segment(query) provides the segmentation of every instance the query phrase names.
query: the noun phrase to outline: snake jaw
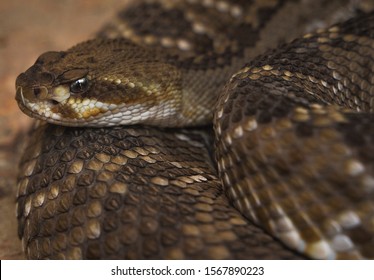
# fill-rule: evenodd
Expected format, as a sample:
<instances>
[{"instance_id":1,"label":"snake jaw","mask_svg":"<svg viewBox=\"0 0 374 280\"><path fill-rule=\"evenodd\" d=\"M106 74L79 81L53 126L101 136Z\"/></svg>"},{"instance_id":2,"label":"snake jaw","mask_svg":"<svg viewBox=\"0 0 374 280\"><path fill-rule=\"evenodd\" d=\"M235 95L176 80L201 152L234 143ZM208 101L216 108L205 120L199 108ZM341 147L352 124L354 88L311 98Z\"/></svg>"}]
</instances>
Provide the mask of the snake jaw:
<instances>
[{"instance_id":1,"label":"snake jaw","mask_svg":"<svg viewBox=\"0 0 374 280\"><path fill-rule=\"evenodd\" d=\"M33 94L33 88L25 86L17 86L16 93L16 98L21 109L24 113L31 117L49 122L49 123L67 126L88 126L92 127L109 126L135 124L141 121L152 123L152 119L158 119L153 117L161 111L165 111L165 106L170 111L173 107L167 102L160 105L144 106L140 104L130 104L124 103L118 104L102 102L94 98L84 98L74 96L70 91L68 86L64 85L59 86L51 89L46 93L46 87L43 87L42 94L35 98ZM167 113L173 115L173 111Z\"/></svg>"},{"instance_id":2,"label":"snake jaw","mask_svg":"<svg viewBox=\"0 0 374 280\"><path fill-rule=\"evenodd\" d=\"M56 109L63 104L70 98L71 94L67 85L63 85L53 88L42 85L35 86L19 85L17 83L16 90L16 99L19 105L23 112L32 117L41 119L50 118L57 119L61 119L61 117L58 113L59 109Z\"/></svg>"}]
</instances>

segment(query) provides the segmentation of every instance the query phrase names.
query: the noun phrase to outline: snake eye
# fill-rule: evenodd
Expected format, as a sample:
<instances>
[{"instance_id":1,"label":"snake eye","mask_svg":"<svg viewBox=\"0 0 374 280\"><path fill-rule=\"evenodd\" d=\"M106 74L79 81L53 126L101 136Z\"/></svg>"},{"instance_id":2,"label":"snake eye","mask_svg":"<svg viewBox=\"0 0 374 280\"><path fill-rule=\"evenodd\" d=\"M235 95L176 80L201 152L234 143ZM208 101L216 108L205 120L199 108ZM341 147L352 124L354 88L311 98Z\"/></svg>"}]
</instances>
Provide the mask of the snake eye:
<instances>
[{"instance_id":1,"label":"snake eye","mask_svg":"<svg viewBox=\"0 0 374 280\"><path fill-rule=\"evenodd\" d=\"M81 78L71 83L70 87L70 91L74 93L80 93L86 91L88 89L89 83L87 78Z\"/></svg>"}]
</instances>

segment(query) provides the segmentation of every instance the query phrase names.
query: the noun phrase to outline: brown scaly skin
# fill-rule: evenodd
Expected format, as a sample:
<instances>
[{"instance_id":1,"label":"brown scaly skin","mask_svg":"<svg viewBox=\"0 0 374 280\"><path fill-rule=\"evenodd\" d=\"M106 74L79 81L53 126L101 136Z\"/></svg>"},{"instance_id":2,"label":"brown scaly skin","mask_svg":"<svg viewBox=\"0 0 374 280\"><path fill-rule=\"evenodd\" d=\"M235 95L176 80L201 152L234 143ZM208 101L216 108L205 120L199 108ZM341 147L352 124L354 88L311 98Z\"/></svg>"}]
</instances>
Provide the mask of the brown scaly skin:
<instances>
[{"instance_id":1,"label":"brown scaly skin","mask_svg":"<svg viewBox=\"0 0 374 280\"><path fill-rule=\"evenodd\" d=\"M374 159L373 155L374 131L373 113L374 109L374 14L314 34L310 34L284 47L257 58L236 74L221 97L216 114L215 128L217 141L219 171L230 198L238 210L251 220L293 247L317 258L374 258L374 228L372 221L374 214Z\"/></svg>"},{"instance_id":2,"label":"brown scaly skin","mask_svg":"<svg viewBox=\"0 0 374 280\"><path fill-rule=\"evenodd\" d=\"M216 259L293 259L301 257L284 246L260 229L249 223L227 201L205 148L201 132L181 131L161 131L155 128L123 127L96 129L68 128L44 125L32 132L30 143L22 160L18 203L19 233L25 243L27 257L33 259Z\"/></svg>"},{"instance_id":3,"label":"brown scaly skin","mask_svg":"<svg viewBox=\"0 0 374 280\"><path fill-rule=\"evenodd\" d=\"M40 56L35 65L19 76L16 82L18 103L25 113L52 123L70 126L107 126L135 124L139 123L168 127L199 125L211 123L212 109L216 102L220 89L243 64L268 49L275 47L281 42L289 41L304 34L311 28L329 18L334 18L333 14L347 13L346 1L331 1L323 6L317 1L308 1L304 4L297 1L269 1L254 3L247 1L234 1L223 7L217 3L212 6L197 3L193 4L183 1L151 1L152 3L138 2L120 14L120 22L115 22L115 27L109 26L100 33L101 37L123 36L119 39L96 39L82 43L64 52L49 52ZM83 84L75 84L83 79Z\"/></svg>"},{"instance_id":4,"label":"brown scaly skin","mask_svg":"<svg viewBox=\"0 0 374 280\"><path fill-rule=\"evenodd\" d=\"M219 172L225 188L223 192L210 162L209 136L198 135L192 131L159 130L155 128L121 127L100 129L68 128L43 125L32 132L30 143L21 162L18 203L19 232L28 258L183 258L192 259L301 258L296 252L286 248L279 241L309 257L318 258L373 258L373 159L367 151L372 150L373 73L372 18L364 18L301 39L255 59L234 76L221 95L215 122ZM124 11L114 23L103 29L100 35L109 39L98 39L82 43L65 52L52 52L42 55L35 65L17 78L17 99L23 112L50 122L72 126L92 126L140 123L165 126L203 125L211 119L213 105L223 85L242 65L244 60L250 61L259 53L301 34L329 15L337 21L344 10L342 1L330 1L321 9L319 1L304 2L304 7L296 1L231 2L225 6L202 7L181 1L144 4L140 3ZM369 112L360 115L350 112L339 112L336 107L325 105L336 100L338 105ZM243 218L227 201L226 193L239 211L250 220L275 236L276 240ZM28 102L37 103L37 110L51 110L42 116L30 112ZM117 34L128 39L110 39ZM163 113L153 113L151 109L157 107ZM128 106L141 102L142 108ZM121 106L108 108L107 102ZM51 113L60 114L53 121ZM361 136L351 136L352 130Z\"/></svg>"}]
</instances>

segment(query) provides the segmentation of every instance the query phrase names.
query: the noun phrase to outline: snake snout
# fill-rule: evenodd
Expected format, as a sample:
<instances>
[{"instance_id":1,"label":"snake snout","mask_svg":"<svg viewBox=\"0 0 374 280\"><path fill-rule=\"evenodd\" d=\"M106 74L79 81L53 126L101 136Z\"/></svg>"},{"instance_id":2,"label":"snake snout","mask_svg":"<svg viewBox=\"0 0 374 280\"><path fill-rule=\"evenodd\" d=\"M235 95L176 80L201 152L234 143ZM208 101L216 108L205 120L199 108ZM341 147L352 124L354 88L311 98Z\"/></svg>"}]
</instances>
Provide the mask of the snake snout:
<instances>
[{"instance_id":1,"label":"snake snout","mask_svg":"<svg viewBox=\"0 0 374 280\"><path fill-rule=\"evenodd\" d=\"M25 106L27 102L34 102L40 100L44 100L48 98L48 91L47 87L43 86L28 87L22 86L17 86L16 89L16 100L21 101Z\"/></svg>"}]
</instances>

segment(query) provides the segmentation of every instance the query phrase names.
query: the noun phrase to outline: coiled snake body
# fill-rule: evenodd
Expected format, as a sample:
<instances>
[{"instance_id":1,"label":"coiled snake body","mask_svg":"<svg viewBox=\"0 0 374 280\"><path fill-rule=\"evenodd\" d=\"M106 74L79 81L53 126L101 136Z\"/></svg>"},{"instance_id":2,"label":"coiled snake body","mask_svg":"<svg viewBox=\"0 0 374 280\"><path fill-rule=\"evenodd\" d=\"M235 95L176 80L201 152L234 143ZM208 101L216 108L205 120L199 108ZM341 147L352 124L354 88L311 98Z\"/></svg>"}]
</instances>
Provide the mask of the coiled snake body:
<instances>
[{"instance_id":1,"label":"coiled snake body","mask_svg":"<svg viewBox=\"0 0 374 280\"><path fill-rule=\"evenodd\" d=\"M49 52L40 56L34 65L16 79L17 100L21 109L27 114L52 124L41 122L30 132L30 140L20 165L18 199L19 232L28 258L101 258L234 259L347 258L374 258L374 252L374 75L374 14L368 12L373 4L369 1L355 1L356 9L347 1L189 1L156 1L138 2L125 10L94 39L80 44L64 52ZM210 127L196 128L210 123L213 118L215 136L213 141ZM308 32L322 25L327 26L313 33ZM335 20L344 22L328 28ZM299 40L282 44L303 35Z\"/></svg>"}]
</instances>

